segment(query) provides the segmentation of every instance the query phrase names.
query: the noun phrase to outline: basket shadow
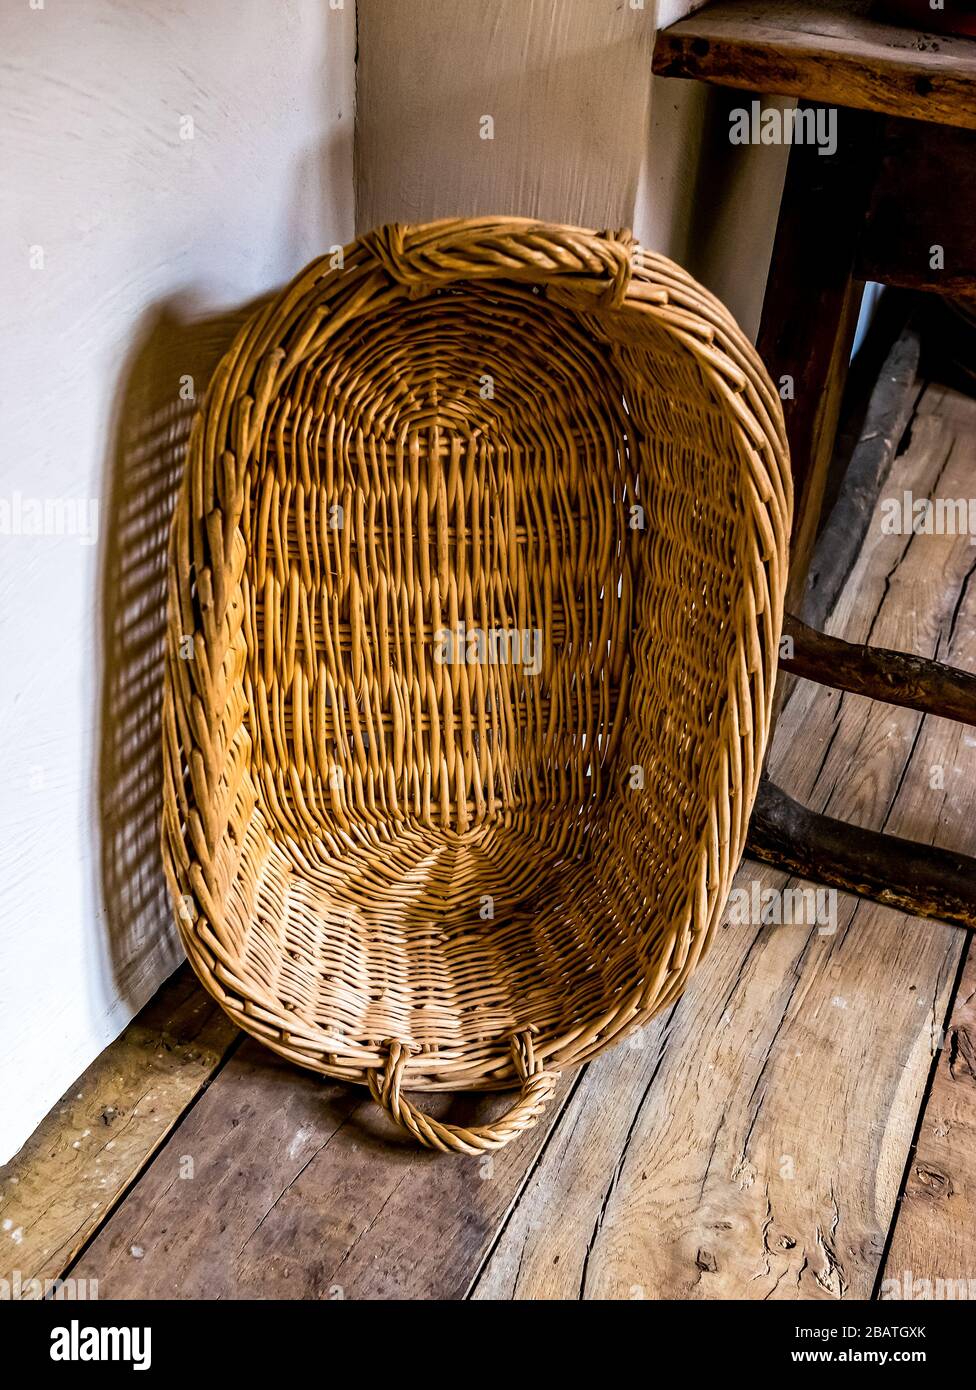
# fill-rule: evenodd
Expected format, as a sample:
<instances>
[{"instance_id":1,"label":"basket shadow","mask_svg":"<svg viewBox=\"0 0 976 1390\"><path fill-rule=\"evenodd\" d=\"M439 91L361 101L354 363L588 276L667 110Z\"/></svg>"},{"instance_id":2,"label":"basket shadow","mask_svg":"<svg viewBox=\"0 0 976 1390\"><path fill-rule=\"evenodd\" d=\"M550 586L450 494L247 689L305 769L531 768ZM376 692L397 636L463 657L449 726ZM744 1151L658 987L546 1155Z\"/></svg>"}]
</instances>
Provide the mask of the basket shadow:
<instances>
[{"instance_id":1,"label":"basket shadow","mask_svg":"<svg viewBox=\"0 0 976 1390\"><path fill-rule=\"evenodd\" d=\"M100 839L100 873L107 949L116 990L127 1003L138 1008L183 957L162 868L158 826L162 799L161 717L167 598L167 553L170 522L180 484L191 423L215 366L254 305L216 316L195 319L183 298L156 305L144 317L121 375L104 479L100 604L101 679L97 763L97 811Z\"/></svg>"},{"instance_id":2,"label":"basket shadow","mask_svg":"<svg viewBox=\"0 0 976 1390\"><path fill-rule=\"evenodd\" d=\"M350 1111L345 1097L338 1103L345 1115L344 1128L355 1133L357 1141L365 1145L372 1151L388 1154L390 1150L400 1151L414 1162L425 1157L436 1160L438 1156L434 1151L421 1147L413 1136L401 1127L361 1087L343 1087L363 1099ZM514 1092L421 1092L407 1091L408 1099L428 1117L456 1127L475 1128L489 1126L496 1122L512 1107Z\"/></svg>"}]
</instances>

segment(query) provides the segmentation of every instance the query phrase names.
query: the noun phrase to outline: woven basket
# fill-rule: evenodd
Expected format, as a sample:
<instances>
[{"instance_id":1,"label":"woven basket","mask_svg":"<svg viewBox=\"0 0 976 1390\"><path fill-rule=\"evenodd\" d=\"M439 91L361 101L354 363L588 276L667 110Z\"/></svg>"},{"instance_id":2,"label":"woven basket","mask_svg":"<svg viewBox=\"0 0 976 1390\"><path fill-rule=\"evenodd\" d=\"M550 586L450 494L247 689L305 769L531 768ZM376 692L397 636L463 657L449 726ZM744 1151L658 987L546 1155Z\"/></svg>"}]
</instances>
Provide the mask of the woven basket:
<instances>
[{"instance_id":1,"label":"woven basket","mask_svg":"<svg viewBox=\"0 0 976 1390\"><path fill-rule=\"evenodd\" d=\"M563 1068L592 1057L676 998L715 929L741 853L766 741L783 602L792 495L779 401L755 353L722 306L678 267L635 246L630 238L513 218L386 227L313 264L245 327L221 363L192 432L184 486L173 523L164 743L163 853L188 956L206 987L241 1027L295 1063L360 1084L424 1145L471 1154L497 1148L536 1121ZM506 1117L478 1129L429 1119L406 1100L405 1090L521 1088Z\"/></svg>"}]
</instances>

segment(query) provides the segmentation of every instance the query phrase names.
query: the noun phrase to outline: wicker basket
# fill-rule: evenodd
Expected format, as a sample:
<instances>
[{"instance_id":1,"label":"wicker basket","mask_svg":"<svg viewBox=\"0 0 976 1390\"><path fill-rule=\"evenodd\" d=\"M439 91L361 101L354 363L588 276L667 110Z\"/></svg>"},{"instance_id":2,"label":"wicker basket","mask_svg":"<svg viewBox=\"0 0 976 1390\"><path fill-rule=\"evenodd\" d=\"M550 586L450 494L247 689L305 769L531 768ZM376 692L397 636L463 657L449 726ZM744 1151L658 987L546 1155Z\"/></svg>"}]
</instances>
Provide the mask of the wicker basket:
<instances>
[{"instance_id":1,"label":"wicker basket","mask_svg":"<svg viewBox=\"0 0 976 1390\"><path fill-rule=\"evenodd\" d=\"M631 238L511 218L384 227L309 267L247 325L221 363L194 428L171 540L171 588L164 729L163 851L186 951L202 982L240 1026L297 1064L361 1084L425 1145L473 1154L498 1147L536 1121L563 1068L592 1057L676 998L716 927L740 855L766 741L783 600L792 495L779 401L753 349L719 303L675 265L634 245ZM425 1117L403 1091L521 1087L515 1106L499 1122L468 1130Z\"/></svg>"}]
</instances>

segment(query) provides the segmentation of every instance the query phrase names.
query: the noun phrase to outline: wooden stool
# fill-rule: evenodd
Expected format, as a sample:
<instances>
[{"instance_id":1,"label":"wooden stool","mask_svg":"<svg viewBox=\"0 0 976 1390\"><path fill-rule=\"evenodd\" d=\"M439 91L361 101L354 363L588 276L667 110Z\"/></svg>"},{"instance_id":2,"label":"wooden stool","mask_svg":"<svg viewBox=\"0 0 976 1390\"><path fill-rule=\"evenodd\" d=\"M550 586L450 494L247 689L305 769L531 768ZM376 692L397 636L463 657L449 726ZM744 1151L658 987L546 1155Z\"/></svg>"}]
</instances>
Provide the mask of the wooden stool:
<instances>
[{"instance_id":1,"label":"wooden stool","mask_svg":"<svg viewBox=\"0 0 976 1390\"><path fill-rule=\"evenodd\" d=\"M813 143L791 147L757 346L775 382L790 376L799 388L784 404L796 499L787 605L794 615L801 608L818 528L863 283L867 280L976 300L976 42L891 25L869 18L864 2L712 3L657 35L653 72L798 99L801 108L837 107L837 151L823 155ZM976 859L839 822L801 806L764 776L750 828L748 852L785 870L916 914L976 927ZM782 670L846 691L976 726L976 676L931 660L831 638L788 614L783 632L793 640L779 660Z\"/></svg>"}]
</instances>

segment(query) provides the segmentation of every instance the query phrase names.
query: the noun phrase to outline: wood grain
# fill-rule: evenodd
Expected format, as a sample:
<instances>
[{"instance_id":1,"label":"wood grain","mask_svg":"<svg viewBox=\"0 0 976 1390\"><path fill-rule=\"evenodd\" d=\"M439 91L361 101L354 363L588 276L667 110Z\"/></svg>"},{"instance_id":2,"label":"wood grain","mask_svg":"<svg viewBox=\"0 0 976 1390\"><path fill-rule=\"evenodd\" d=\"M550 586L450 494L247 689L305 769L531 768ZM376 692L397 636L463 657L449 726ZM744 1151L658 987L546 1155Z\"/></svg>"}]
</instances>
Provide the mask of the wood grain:
<instances>
[{"instance_id":1,"label":"wood grain","mask_svg":"<svg viewBox=\"0 0 976 1390\"><path fill-rule=\"evenodd\" d=\"M668 1043L674 1012L673 1008L590 1064L585 1079L575 1090L534 1174L484 1269L473 1281L471 1296L477 1300L546 1299L573 1299L584 1296L591 1247L602 1227L608 1196L612 1193L629 1150L633 1129L648 1104Z\"/></svg>"},{"instance_id":2,"label":"wood grain","mask_svg":"<svg viewBox=\"0 0 976 1390\"><path fill-rule=\"evenodd\" d=\"M114 1043L82 1074L14 1158L0 1170L0 1278L12 1282L16 1270L24 1286L32 1279L49 1280L61 1277L71 1260L180 1119L185 1110L220 1065L239 1034L185 965L168 981Z\"/></svg>"},{"instance_id":3,"label":"wood grain","mask_svg":"<svg viewBox=\"0 0 976 1390\"><path fill-rule=\"evenodd\" d=\"M976 675L941 662L872 645L849 643L842 639L816 630L787 614L784 621L783 636L793 642L792 655L781 655L780 666L796 675L883 702L903 706L971 725L976 725Z\"/></svg>"},{"instance_id":4,"label":"wood grain","mask_svg":"<svg viewBox=\"0 0 976 1390\"><path fill-rule=\"evenodd\" d=\"M961 933L840 896L833 935L807 925L761 926L727 923L668 1024L667 1045L635 1113L626 1069L633 1062L617 1050L605 1059L600 1105L587 1107L587 1084L578 1090L561 1124L573 1126L577 1154L626 1124L627 1142L614 1164L603 1163L603 1190L595 1197L584 1174L578 1217L556 1135L539 1162L474 1291L474 1297L701 1298L829 1298L870 1296L959 958ZM785 710L777 734L774 772L809 803L866 823L956 846L966 843L962 826L942 818L943 793L930 789L930 768L945 746L946 725L895 710L803 685ZM964 538L883 537L875 525L837 609L837 625L851 637L896 640L936 656L971 630L972 613L954 610L974 557ZM922 495L941 477L946 492L964 485L965 468L957 442L969 427L972 404L930 391L916 426L912 447L899 462L899 482ZM736 885L783 889L786 877L745 862ZM972 762L949 754L946 767L956 789L976 784Z\"/></svg>"},{"instance_id":5,"label":"wood grain","mask_svg":"<svg viewBox=\"0 0 976 1390\"><path fill-rule=\"evenodd\" d=\"M913 1282L930 1280L933 1296L938 1296L935 1280L944 1280L943 1297L961 1298L959 1280L967 1280L966 1297L976 1296L976 957L971 937L951 1012L939 1034L937 1061L907 1169L904 1195L898 1207L892 1239L879 1286L880 1297L924 1297L925 1289ZM976 817L976 730L940 721L926 720L916 756L923 766L941 771L936 824L940 842L971 848ZM972 597L963 590L952 639L944 644L945 660L976 670L976 614ZM971 549L967 583L976 571L976 553ZM942 495L953 495L948 477ZM951 1291L944 1283L954 1281Z\"/></svg>"},{"instance_id":6,"label":"wood grain","mask_svg":"<svg viewBox=\"0 0 976 1390\"><path fill-rule=\"evenodd\" d=\"M927 1099L916 1144L910 1160L905 1194L901 1202L880 1288L881 1298L925 1298L925 1280L933 1296L938 1298L938 1281L942 1280L943 1297L976 1298L976 1253L972 1234L976 1228L976 954L970 949L952 1015L946 1031L932 1088Z\"/></svg>"},{"instance_id":7,"label":"wood grain","mask_svg":"<svg viewBox=\"0 0 976 1390\"><path fill-rule=\"evenodd\" d=\"M462 1297L558 1117L570 1084L567 1080L538 1126L520 1143L478 1160L419 1151L357 1087L324 1080L296 1069L249 1040L227 1065L72 1271L76 1278L97 1279L101 1298L259 1298L264 1299L455 1298ZM424 1097L429 1113L464 1123L478 1122L506 1107L505 1097Z\"/></svg>"},{"instance_id":8,"label":"wood grain","mask_svg":"<svg viewBox=\"0 0 976 1390\"><path fill-rule=\"evenodd\" d=\"M924 33L871 18L864 0L757 0L738 3L727 1L707 6L659 33L654 51L653 70L658 75L691 78L762 93L775 93L961 127L976 128L976 72L970 39Z\"/></svg>"},{"instance_id":9,"label":"wood grain","mask_svg":"<svg viewBox=\"0 0 976 1390\"><path fill-rule=\"evenodd\" d=\"M976 862L971 855L892 835L810 810L764 777L750 827L747 849L752 857L781 870L922 917L933 918L969 929L976 923Z\"/></svg>"}]
</instances>

